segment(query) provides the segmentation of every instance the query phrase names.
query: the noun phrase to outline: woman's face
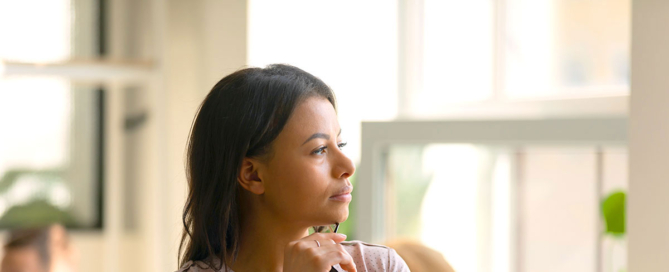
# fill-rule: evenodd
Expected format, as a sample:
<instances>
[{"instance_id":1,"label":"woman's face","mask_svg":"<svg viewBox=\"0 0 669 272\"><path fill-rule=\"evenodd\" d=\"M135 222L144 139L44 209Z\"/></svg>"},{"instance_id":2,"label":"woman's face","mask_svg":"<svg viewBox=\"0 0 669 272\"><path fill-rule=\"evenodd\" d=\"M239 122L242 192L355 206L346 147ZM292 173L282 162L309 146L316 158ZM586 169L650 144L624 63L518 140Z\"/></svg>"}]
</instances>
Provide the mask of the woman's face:
<instances>
[{"instance_id":1,"label":"woman's face","mask_svg":"<svg viewBox=\"0 0 669 272\"><path fill-rule=\"evenodd\" d=\"M341 131L335 110L328 100L318 97L312 97L299 104L272 145L272 155L267 162L260 167L258 174L264 185L263 204L282 219L297 223L306 227L310 226L331 224L345 221L349 215L348 207L350 200L351 184L348 178L355 172L355 167L352 162L339 148L343 142L340 136Z\"/></svg>"}]
</instances>

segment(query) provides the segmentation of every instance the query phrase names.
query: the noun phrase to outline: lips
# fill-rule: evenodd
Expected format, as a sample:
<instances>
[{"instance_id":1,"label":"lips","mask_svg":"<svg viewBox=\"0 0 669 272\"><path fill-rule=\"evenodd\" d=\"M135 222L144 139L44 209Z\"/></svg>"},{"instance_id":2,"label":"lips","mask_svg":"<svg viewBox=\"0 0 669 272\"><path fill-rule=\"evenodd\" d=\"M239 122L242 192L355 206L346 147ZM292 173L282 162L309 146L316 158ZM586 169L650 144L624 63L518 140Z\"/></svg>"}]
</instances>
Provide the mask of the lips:
<instances>
[{"instance_id":1,"label":"lips","mask_svg":"<svg viewBox=\"0 0 669 272\"><path fill-rule=\"evenodd\" d=\"M332 200L346 202L347 202L351 201L351 197L352 198L350 193L352 192L352 186L346 186L344 187L343 187L336 193L329 198Z\"/></svg>"}]
</instances>

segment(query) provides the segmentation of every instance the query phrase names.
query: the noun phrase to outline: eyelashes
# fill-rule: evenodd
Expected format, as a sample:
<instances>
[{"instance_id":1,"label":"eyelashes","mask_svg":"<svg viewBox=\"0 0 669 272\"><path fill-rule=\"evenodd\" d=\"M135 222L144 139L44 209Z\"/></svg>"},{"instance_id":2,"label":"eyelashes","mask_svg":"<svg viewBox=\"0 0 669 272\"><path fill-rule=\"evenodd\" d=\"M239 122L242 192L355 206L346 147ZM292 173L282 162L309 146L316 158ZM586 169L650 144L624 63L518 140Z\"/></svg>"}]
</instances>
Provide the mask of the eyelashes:
<instances>
[{"instance_id":1,"label":"eyelashes","mask_svg":"<svg viewBox=\"0 0 669 272\"><path fill-rule=\"evenodd\" d=\"M319 148L312 152L313 154L320 155L324 154L327 148L327 146L322 146L324 147ZM342 142L337 145L340 150L347 145L347 142Z\"/></svg>"},{"instance_id":2,"label":"eyelashes","mask_svg":"<svg viewBox=\"0 0 669 272\"><path fill-rule=\"evenodd\" d=\"M347 142L343 142L338 144L339 149L343 149L343 146L344 148L347 144Z\"/></svg>"}]
</instances>

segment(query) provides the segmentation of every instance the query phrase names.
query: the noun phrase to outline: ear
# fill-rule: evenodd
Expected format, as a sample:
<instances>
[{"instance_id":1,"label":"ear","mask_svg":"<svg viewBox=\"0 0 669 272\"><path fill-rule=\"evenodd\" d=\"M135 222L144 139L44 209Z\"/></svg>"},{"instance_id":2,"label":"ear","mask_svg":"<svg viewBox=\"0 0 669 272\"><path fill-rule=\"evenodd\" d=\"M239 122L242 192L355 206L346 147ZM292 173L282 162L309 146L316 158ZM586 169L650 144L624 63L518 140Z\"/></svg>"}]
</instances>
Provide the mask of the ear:
<instances>
[{"instance_id":1,"label":"ear","mask_svg":"<svg viewBox=\"0 0 669 272\"><path fill-rule=\"evenodd\" d=\"M253 194L260 195L264 193L264 185L258 173L260 162L256 160L249 158L244 158L242 162L241 168L239 172L238 179L239 184L245 189Z\"/></svg>"}]
</instances>

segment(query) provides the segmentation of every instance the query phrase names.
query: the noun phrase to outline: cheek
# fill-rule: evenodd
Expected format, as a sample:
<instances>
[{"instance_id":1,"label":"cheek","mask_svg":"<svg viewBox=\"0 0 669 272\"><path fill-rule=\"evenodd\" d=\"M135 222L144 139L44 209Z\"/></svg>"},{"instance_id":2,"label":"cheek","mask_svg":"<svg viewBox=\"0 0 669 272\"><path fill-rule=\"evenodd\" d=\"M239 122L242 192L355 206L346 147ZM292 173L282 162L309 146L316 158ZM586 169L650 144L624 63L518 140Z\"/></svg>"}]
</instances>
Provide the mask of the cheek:
<instances>
[{"instance_id":1,"label":"cheek","mask_svg":"<svg viewBox=\"0 0 669 272\"><path fill-rule=\"evenodd\" d=\"M328 162L305 159L286 159L282 160L276 164L271 172L270 182L266 191L267 196L272 198L273 202L278 206L282 206L286 209L296 211L308 209L315 206L327 196L328 174Z\"/></svg>"}]
</instances>

